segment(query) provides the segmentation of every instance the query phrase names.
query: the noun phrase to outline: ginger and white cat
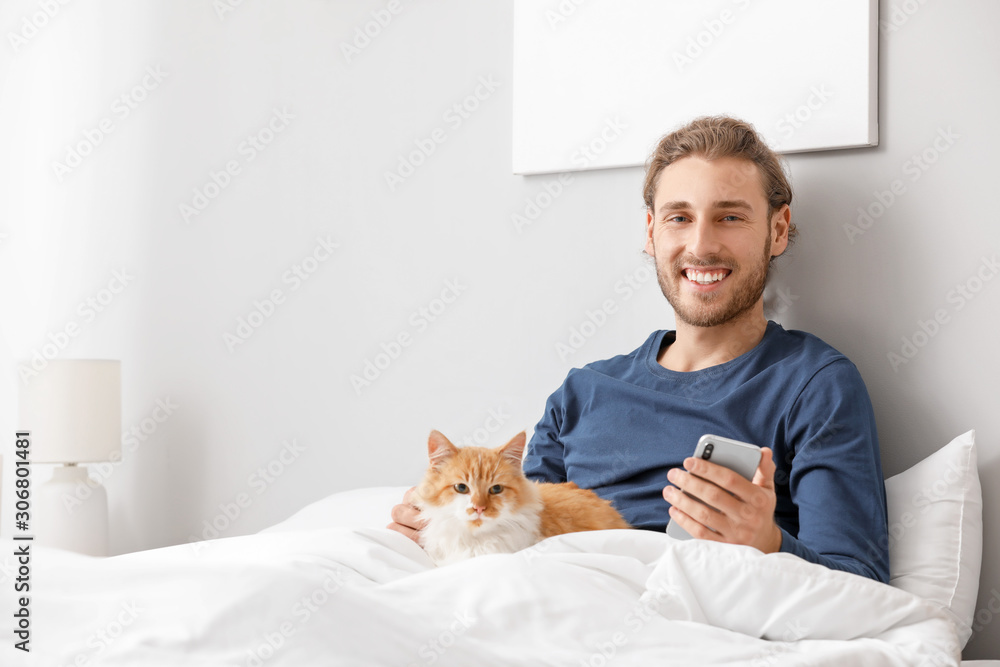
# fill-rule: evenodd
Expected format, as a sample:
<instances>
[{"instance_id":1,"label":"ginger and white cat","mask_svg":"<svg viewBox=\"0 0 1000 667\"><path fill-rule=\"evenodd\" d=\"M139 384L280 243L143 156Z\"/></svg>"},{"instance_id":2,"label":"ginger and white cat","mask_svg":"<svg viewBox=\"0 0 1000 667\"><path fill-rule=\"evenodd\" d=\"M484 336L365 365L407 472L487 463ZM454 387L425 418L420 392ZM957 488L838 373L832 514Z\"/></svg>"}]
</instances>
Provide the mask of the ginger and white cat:
<instances>
[{"instance_id":1,"label":"ginger and white cat","mask_svg":"<svg viewBox=\"0 0 1000 667\"><path fill-rule=\"evenodd\" d=\"M525 433L521 432L505 445L495 449L476 447L457 448L440 432L432 430L428 443L430 465L414 496L413 503L427 523L420 533L420 544L437 564L441 565L479 555L516 552L553 535L590 530L631 528L609 502L589 490L581 489L573 482L555 484L534 482L527 479L521 469L522 454L526 443Z\"/></svg>"}]
</instances>

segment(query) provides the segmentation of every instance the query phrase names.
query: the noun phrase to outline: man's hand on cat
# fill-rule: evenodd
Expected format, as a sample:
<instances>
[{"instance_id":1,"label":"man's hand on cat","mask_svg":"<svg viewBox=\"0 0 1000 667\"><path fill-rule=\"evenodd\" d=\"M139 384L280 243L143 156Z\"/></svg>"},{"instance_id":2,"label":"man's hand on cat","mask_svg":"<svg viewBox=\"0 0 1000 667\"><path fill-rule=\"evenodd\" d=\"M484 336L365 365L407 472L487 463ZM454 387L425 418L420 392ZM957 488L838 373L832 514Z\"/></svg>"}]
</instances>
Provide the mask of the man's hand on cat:
<instances>
[{"instance_id":1,"label":"man's hand on cat","mask_svg":"<svg viewBox=\"0 0 1000 667\"><path fill-rule=\"evenodd\" d=\"M695 538L752 546L765 553L777 552L781 547L782 535L774 520L776 497L773 479L776 468L770 448L762 448L762 457L752 483L735 472L711 462L692 457L685 459L684 470L677 468L669 471L668 478L673 485L664 488L663 496L672 506L669 511L670 517ZM698 498L701 502L685 495L682 491Z\"/></svg>"},{"instance_id":2,"label":"man's hand on cat","mask_svg":"<svg viewBox=\"0 0 1000 667\"><path fill-rule=\"evenodd\" d=\"M391 511L391 517L393 521L385 527L401 533L419 544L419 531L425 524L419 518L419 510L413 505L409 503L417 487L411 487L403 496L402 503L394 506Z\"/></svg>"}]
</instances>

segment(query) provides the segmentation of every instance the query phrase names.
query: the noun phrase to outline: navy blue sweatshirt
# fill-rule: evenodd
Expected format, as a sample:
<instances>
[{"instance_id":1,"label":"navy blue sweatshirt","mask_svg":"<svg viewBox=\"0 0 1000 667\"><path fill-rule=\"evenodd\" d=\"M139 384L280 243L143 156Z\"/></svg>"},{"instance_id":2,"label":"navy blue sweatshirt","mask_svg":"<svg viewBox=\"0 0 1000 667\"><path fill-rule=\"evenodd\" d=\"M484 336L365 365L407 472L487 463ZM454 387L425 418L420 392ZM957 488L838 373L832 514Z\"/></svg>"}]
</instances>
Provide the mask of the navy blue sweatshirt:
<instances>
[{"instance_id":1,"label":"navy blue sweatshirt","mask_svg":"<svg viewBox=\"0 0 1000 667\"><path fill-rule=\"evenodd\" d=\"M781 551L833 568L888 582L889 569L886 503L874 416L867 390L855 366L844 356L813 335L799 331L787 331L772 320L758 346L729 362L698 371L680 372L664 369L657 361L660 350L674 340L674 331L655 331L636 351L571 370L562 386L551 395L528 447L523 469L530 479L552 482L573 481L611 501L633 527L663 532L669 520L668 504L662 497L667 472L692 454L699 437L708 433L772 448L776 465L775 482L777 500L775 519L782 532Z\"/></svg>"}]
</instances>

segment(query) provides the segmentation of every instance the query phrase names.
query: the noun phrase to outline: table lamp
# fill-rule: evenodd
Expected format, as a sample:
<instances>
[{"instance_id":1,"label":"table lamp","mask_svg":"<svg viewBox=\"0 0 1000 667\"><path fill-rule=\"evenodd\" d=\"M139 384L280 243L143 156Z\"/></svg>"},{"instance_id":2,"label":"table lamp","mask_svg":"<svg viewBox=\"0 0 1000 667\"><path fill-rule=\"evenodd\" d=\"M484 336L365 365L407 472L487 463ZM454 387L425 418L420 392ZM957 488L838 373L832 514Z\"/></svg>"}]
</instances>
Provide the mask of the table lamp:
<instances>
[{"instance_id":1,"label":"table lamp","mask_svg":"<svg viewBox=\"0 0 1000 667\"><path fill-rule=\"evenodd\" d=\"M106 492L99 482L90 479L85 463L119 460L121 435L121 397L120 360L52 360L36 376L21 383L19 395L19 419L21 429L31 432L30 460L32 464L46 463L59 464L53 471L51 480L33 489L31 509L31 531L38 545L66 549L94 556L108 556L108 512Z\"/></svg>"}]
</instances>

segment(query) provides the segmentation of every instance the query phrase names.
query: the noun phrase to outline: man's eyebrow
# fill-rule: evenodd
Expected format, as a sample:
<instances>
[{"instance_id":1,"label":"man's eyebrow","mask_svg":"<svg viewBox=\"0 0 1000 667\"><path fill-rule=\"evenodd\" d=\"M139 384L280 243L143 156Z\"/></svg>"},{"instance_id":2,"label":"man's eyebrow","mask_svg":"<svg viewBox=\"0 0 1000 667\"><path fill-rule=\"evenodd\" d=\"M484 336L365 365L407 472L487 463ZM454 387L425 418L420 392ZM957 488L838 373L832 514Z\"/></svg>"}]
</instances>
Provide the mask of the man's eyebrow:
<instances>
[{"instance_id":1,"label":"man's eyebrow","mask_svg":"<svg viewBox=\"0 0 1000 667\"><path fill-rule=\"evenodd\" d=\"M744 200L722 200L714 202L714 207L720 209L740 208L752 212L753 208L749 203Z\"/></svg>"},{"instance_id":2,"label":"man's eyebrow","mask_svg":"<svg viewBox=\"0 0 1000 667\"><path fill-rule=\"evenodd\" d=\"M736 208L743 209L749 212L753 212L753 208L746 200L718 200L713 203L713 208L720 209L732 209ZM689 209L693 208L689 202L685 201L669 201L663 203L658 211L661 213L667 211Z\"/></svg>"},{"instance_id":3,"label":"man's eyebrow","mask_svg":"<svg viewBox=\"0 0 1000 667\"><path fill-rule=\"evenodd\" d=\"M661 212L673 210L688 209L692 208L690 203L685 201L669 201L663 203L659 209L660 214Z\"/></svg>"}]
</instances>

